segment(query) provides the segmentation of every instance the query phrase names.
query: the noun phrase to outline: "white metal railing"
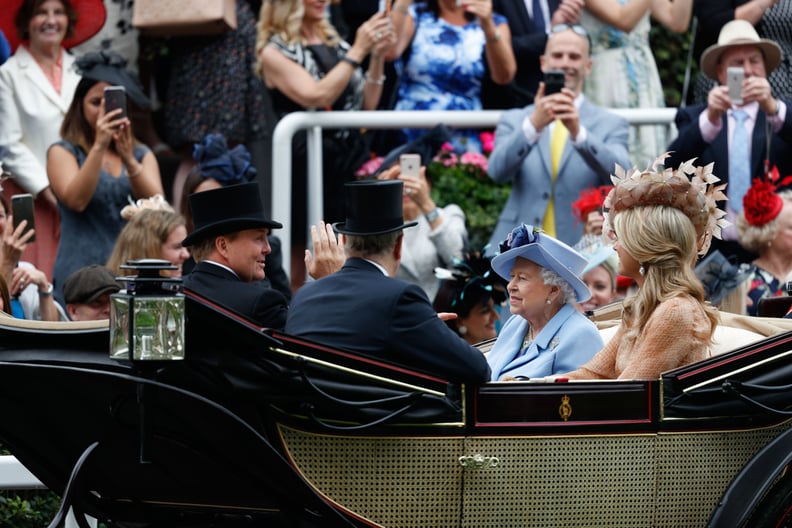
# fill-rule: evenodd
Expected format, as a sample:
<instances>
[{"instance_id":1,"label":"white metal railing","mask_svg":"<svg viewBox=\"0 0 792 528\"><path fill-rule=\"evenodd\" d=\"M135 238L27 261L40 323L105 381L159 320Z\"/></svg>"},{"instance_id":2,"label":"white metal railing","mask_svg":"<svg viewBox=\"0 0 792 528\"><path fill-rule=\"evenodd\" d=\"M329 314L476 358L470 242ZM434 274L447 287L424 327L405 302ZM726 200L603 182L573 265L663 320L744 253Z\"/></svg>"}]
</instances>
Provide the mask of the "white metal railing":
<instances>
[{"instance_id":1,"label":"white metal railing","mask_svg":"<svg viewBox=\"0 0 792 528\"><path fill-rule=\"evenodd\" d=\"M323 129L351 128L382 129L417 128L431 128L442 123L454 128L494 128L501 115L501 111L490 110L486 111L402 111L294 112L283 117L275 127L273 137L272 206L272 218L285 226L277 234L282 238L284 246L282 266L291 276L291 246L292 234L291 227L292 167L291 148L293 136L302 129L307 131L307 203L308 227L323 219L322 202L323 177L322 172L322 143L321 134ZM613 113L623 116L632 125L659 124L669 127L671 135L676 108L646 108L642 109L612 109Z\"/></svg>"},{"instance_id":2,"label":"white metal railing","mask_svg":"<svg viewBox=\"0 0 792 528\"><path fill-rule=\"evenodd\" d=\"M45 489L45 486L13 456L9 455L0 456L0 489L5 490L32 489Z\"/></svg>"}]
</instances>

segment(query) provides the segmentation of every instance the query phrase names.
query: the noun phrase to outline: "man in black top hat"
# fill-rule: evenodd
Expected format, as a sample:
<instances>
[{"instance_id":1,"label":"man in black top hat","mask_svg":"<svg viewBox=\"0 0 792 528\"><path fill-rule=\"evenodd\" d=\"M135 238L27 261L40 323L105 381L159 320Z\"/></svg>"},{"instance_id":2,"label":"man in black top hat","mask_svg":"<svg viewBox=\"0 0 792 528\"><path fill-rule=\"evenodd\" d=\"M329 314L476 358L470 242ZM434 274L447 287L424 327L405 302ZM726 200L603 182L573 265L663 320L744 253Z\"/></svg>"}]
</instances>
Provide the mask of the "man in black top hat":
<instances>
[{"instance_id":1,"label":"man in black top hat","mask_svg":"<svg viewBox=\"0 0 792 528\"><path fill-rule=\"evenodd\" d=\"M483 354L451 331L437 315L426 295L420 287L392 278L399 266L404 228L414 226L416 222L404 223L402 213L403 182L396 180L371 180L347 183L345 187L347 222L334 224L335 231L341 233L347 259L341 270L302 287L293 298L285 329L288 333L332 346L384 359L458 382L482 382L488 380L489 368Z\"/></svg>"},{"instance_id":2,"label":"man in black top hat","mask_svg":"<svg viewBox=\"0 0 792 528\"><path fill-rule=\"evenodd\" d=\"M282 329L286 321L287 301L281 293L260 282L265 276L265 258L271 251L267 236L273 228L281 228L282 224L266 218L260 198L258 184L251 182L192 194L189 198L195 228L181 244L189 248L197 264L191 273L183 279L184 288L215 302L264 327Z\"/></svg>"}]
</instances>

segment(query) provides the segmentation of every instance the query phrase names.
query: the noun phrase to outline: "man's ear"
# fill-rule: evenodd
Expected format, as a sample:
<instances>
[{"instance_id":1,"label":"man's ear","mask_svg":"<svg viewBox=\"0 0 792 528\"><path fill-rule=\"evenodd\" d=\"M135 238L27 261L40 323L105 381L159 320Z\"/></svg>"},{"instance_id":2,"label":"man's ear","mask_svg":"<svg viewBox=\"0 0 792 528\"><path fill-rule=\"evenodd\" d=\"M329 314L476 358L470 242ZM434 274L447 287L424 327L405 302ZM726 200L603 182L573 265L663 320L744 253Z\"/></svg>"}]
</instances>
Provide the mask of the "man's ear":
<instances>
[{"instance_id":1,"label":"man's ear","mask_svg":"<svg viewBox=\"0 0 792 528\"><path fill-rule=\"evenodd\" d=\"M403 231L397 239L394 246L393 255L396 260L399 261L401 260L402 251L403 237Z\"/></svg>"},{"instance_id":2,"label":"man's ear","mask_svg":"<svg viewBox=\"0 0 792 528\"><path fill-rule=\"evenodd\" d=\"M75 317L77 312L76 305L72 304L66 304L66 310L67 314L71 320L74 320L74 316Z\"/></svg>"},{"instance_id":3,"label":"man's ear","mask_svg":"<svg viewBox=\"0 0 792 528\"><path fill-rule=\"evenodd\" d=\"M228 250L228 239L224 236L219 236L215 238L214 244L215 246L215 251L220 255L227 258Z\"/></svg>"}]
</instances>

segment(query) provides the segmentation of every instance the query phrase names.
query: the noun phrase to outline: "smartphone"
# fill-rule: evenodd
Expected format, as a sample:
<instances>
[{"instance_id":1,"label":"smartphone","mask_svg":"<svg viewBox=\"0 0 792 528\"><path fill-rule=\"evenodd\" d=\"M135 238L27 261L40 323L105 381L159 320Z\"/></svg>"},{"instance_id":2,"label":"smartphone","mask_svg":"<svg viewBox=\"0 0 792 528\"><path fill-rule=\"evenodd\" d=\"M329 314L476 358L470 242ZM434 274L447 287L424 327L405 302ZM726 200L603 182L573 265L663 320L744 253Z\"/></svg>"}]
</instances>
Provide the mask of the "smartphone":
<instances>
[{"instance_id":1,"label":"smartphone","mask_svg":"<svg viewBox=\"0 0 792 528\"><path fill-rule=\"evenodd\" d=\"M400 157L400 164L401 176L408 177L418 179L420 175L421 158L419 154L408 153L410 154L402 154Z\"/></svg>"},{"instance_id":2,"label":"smartphone","mask_svg":"<svg viewBox=\"0 0 792 528\"><path fill-rule=\"evenodd\" d=\"M549 95L560 92L565 85L565 74L563 70L550 70L544 73L545 95Z\"/></svg>"},{"instance_id":3,"label":"smartphone","mask_svg":"<svg viewBox=\"0 0 792 528\"><path fill-rule=\"evenodd\" d=\"M727 84L730 98L733 103L739 105L743 104L742 91L742 86L744 78L744 70L740 67L727 67Z\"/></svg>"},{"instance_id":4,"label":"smartphone","mask_svg":"<svg viewBox=\"0 0 792 528\"><path fill-rule=\"evenodd\" d=\"M109 86L104 88L105 109L105 113L109 113L114 110L120 108L122 111L120 115L114 118L117 119L127 117L127 105L125 88L122 86Z\"/></svg>"},{"instance_id":5,"label":"smartphone","mask_svg":"<svg viewBox=\"0 0 792 528\"><path fill-rule=\"evenodd\" d=\"M30 230L35 228L34 217L33 196L30 194L18 194L12 196L11 201L12 206L13 224L15 230L23 220L27 220L26 230L23 234ZM27 241L30 242L35 242L35 234Z\"/></svg>"}]
</instances>

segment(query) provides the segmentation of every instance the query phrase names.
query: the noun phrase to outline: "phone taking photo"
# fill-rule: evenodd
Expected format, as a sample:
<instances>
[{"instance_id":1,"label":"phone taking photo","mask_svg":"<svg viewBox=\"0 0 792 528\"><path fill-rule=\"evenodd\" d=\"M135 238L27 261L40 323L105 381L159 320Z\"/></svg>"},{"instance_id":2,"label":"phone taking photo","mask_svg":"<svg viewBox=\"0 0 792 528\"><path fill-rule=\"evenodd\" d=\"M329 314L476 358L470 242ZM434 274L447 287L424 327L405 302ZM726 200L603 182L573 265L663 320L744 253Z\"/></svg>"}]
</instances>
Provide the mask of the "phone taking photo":
<instances>
[{"instance_id":1,"label":"phone taking photo","mask_svg":"<svg viewBox=\"0 0 792 528\"><path fill-rule=\"evenodd\" d=\"M13 221L13 226L15 230L24 219L27 223L24 234L35 228L33 197L31 194L18 194L12 196L11 201ZM35 234L27 241L30 242L35 242Z\"/></svg>"},{"instance_id":2,"label":"phone taking photo","mask_svg":"<svg viewBox=\"0 0 792 528\"><path fill-rule=\"evenodd\" d=\"M402 176L418 179L420 175L421 158L419 154L409 153L400 155L400 170Z\"/></svg>"},{"instance_id":3,"label":"phone taking photo","mask_svg":"<svg viewBox=\"0 0 792 528\"><path fill-rule=\"evenodd\" d=\"M105 114L107 114L114 110L118 109L122 110L121 114L114 118L118 119L127 117L127 105L125 88L122 86L109 86L104 88L105 110Z\"/></svg>"},{"instance_id":4,"label":"phone taking photo","mask_svg":"<svg viewBox=\"0 0 792 528\"><path fill-rule=\"evenodd\" d=\"M544 94L549 95L559 93L565 85L565 74L563 70L550 70L545 72L544 77L545 90Z\"/></svg>"},{"instance_id":5,"label":"phone taking photo","mask_svg":"<svg viewBox=\"0 0 792 528\"><path fill-rule=\"evenodd\" d=\"M730 98L733 104L742 105L743 103L742 90L742 86L744 78L744 69L740 67L727 67L727 85Z\"/></svg>"}]
</instances>

